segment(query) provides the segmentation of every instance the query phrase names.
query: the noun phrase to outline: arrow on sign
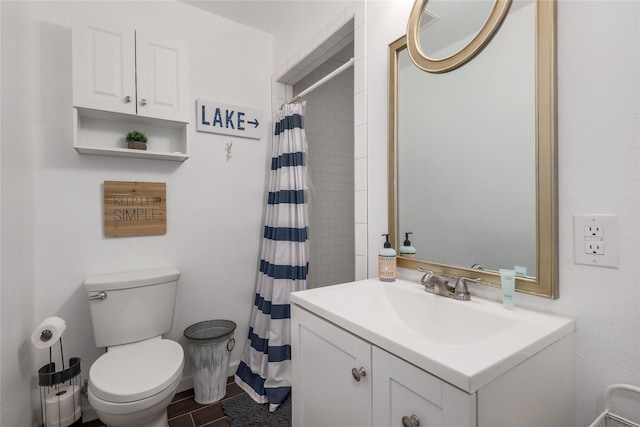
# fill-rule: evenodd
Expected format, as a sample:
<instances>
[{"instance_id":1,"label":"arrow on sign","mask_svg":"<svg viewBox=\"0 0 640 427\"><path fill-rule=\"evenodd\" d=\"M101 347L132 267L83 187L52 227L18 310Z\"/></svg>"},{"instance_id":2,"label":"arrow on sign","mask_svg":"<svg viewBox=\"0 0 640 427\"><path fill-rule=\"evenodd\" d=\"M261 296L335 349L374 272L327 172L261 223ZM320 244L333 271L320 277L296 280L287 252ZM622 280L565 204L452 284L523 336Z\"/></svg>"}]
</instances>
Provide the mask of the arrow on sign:
<instances>
[{"instance_id":1,"label":"arrow on sign","mask_svg":"<svg viewBox=\"0 0 640 427\"><path fill-rule=\"evenodd\" d=\"M247 121L247 123L255 125L254 126L254 128L257 128L259 124L257 117L254 121Z\"/></svg>"}]
</instances>

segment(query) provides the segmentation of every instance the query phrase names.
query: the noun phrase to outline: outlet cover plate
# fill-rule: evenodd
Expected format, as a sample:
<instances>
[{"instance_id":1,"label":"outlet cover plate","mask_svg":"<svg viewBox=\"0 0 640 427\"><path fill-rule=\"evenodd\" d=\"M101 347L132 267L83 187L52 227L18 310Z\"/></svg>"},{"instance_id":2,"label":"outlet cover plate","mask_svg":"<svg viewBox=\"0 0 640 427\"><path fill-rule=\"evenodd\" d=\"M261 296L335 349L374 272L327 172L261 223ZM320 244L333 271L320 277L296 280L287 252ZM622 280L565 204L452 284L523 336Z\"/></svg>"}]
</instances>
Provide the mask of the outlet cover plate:
<instances>
[{"instance_id":1,"label":"outlet cover plate","mask_svg":"<svg viewBox=\"0 0 640 427\"><path fill-rule=\"evenodd\" d=\"M574 214L574 263L602 267L619 268L619 243L618 218L616 214ZM599 253L589 253L587 248L595 246L603 249L596 251ZM597 230L597 233L589 233L589 230Z\"/></svg>"}]
</instances>

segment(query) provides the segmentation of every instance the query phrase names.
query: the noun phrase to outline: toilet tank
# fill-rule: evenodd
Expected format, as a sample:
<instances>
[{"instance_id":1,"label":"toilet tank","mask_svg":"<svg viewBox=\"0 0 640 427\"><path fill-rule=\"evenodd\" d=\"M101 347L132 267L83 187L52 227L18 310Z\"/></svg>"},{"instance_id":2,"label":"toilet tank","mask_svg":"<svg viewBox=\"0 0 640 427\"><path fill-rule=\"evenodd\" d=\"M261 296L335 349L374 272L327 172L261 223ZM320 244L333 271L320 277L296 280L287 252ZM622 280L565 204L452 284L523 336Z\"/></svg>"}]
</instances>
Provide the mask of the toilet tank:
<instances>
[{"instance_id":1,"label":"toilet tank","mask_svg":"<svg viewBox=\"0 0 640 427\"><path fill-rule=\"evenodd\" d=\"M92 320L96 347L107 347L135 342L161 335L172 330L177 283L180 273L176 268L160 269L91 276L86 279L83 285L88 294L90 312Z\"/></svg>"}]
</instances>

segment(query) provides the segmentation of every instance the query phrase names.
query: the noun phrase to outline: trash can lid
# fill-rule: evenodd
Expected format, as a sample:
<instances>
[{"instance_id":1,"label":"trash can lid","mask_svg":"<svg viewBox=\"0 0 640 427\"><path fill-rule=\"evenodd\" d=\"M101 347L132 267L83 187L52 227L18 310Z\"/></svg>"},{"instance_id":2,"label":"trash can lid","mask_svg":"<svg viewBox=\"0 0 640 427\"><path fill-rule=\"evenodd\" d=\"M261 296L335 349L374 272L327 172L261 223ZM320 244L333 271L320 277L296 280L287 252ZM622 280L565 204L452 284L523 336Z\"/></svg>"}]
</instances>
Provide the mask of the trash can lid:
<instances>
[{"instance_id":1,"label":"trash can lid","mask_svg":"<svg viewBox=\"0 0 640 427\"><path fill-rule=\"evenodd\" d=\"M210 320L199 322L190 326L184 330L184 336L189 339L198 341L211 340L224 337L234 332L236 327L236 323L230 320L224 320L218 319L216 320Z\"/></svg>"},{"instance_id":2,"label":"trash can lid","mask_svg":"<svg viewBox=\"0 0 640 427\"><path fill-rule=\"evenodd\" d=\"M149 340L110 348L108 352L103 355L91 366L89 375L91 391L96 397L109 402L124 403L142 399L158 393L166 388L182 375L182 370L184 363L184 353L182 347L177 342L164 339L151 339Z\"/></svg>"}]
</instances>

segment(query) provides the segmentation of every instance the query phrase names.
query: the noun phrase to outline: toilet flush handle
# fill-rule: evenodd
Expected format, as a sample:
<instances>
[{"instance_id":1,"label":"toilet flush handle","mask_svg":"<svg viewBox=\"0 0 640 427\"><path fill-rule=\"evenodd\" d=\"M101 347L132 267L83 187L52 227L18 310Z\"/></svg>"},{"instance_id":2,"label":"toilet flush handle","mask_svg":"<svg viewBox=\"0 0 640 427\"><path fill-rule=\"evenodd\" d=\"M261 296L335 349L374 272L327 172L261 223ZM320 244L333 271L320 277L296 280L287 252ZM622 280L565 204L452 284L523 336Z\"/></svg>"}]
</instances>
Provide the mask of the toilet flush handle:
<instances>
[{"instance_id":1,"label":"toilet flush handle","mask_svg":"<svg viewBox=\"0 0 640 427\"><path fill-rule=\"evenodd\" d=\"M102 291L94 295L88 297L86 300L104 300L108 297L107 296L106 292Z\"/></svg>"}]
</instances>

